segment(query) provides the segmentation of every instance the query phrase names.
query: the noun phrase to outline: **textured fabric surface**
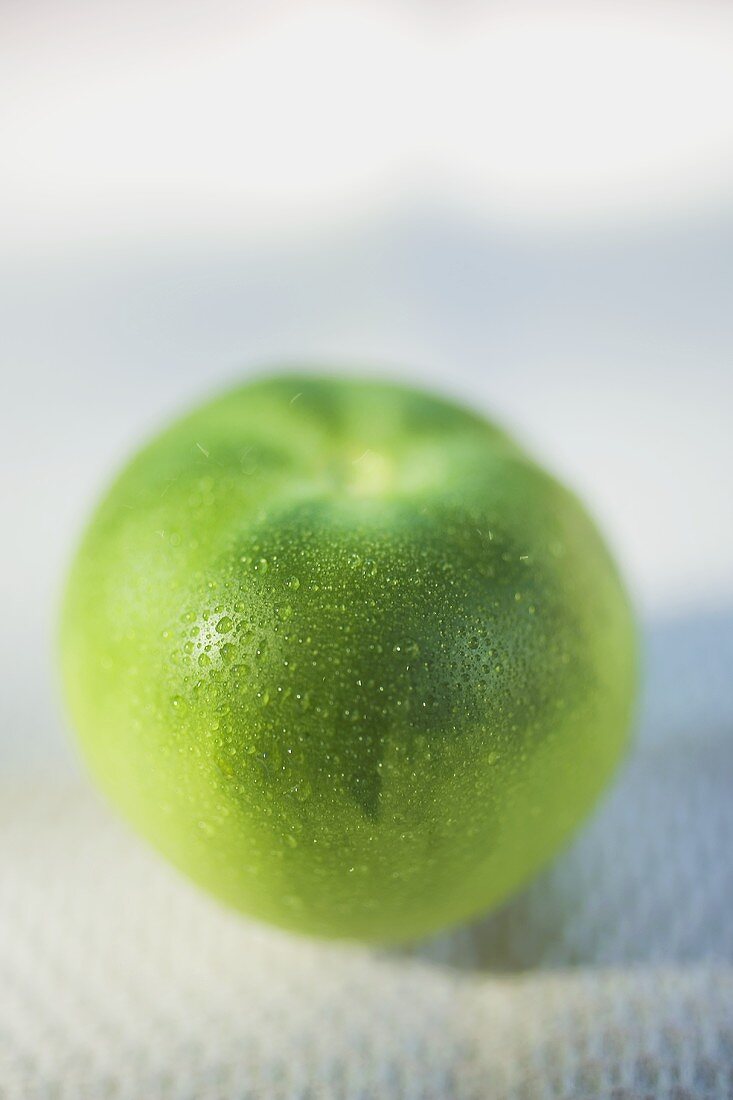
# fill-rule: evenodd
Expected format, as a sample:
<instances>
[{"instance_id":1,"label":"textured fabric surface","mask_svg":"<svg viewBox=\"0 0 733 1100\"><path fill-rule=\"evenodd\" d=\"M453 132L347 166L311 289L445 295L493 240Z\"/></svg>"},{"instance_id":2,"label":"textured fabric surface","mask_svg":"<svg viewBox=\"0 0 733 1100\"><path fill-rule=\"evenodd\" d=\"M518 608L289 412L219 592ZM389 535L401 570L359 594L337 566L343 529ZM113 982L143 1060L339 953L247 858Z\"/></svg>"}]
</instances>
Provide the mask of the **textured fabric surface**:
<instances>
[{"instance_id":1,"label":"textured fabric surface","mask_svg":"<svg viewBox=\"0 0 733 1100\"><path fill-rule=\"evenodd\" d=\"M733 1096L733 788L733 618L721 615L663 623L649 632L646 692L635 749L597 812L557 861L498 913L410 949L380 950L315 942L264 928L220 907L173 872L121 825L84 782L72 776L5 782L0 805L0 1096L3 1100L127 1098L134 1100L248 1100L252 1098L549 1098L722 1098Z\"/></svg>"}]
</instances>

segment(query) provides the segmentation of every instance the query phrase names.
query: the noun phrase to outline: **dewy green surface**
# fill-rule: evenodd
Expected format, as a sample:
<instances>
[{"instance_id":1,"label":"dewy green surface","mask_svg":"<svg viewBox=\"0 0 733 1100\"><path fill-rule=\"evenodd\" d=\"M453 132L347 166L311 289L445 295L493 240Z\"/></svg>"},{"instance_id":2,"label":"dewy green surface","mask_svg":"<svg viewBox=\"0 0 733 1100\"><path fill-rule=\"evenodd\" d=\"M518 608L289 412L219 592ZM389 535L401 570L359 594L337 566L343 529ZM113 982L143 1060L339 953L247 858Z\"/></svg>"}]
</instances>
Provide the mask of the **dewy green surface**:
<instances>
[{"instance_id":1,"label":"dewy green surface","mask_svg":"<svg viewBox=\"0 0 733 1100\"><path fill-rule=\"evenodd\" d=\"M72 569L62 616L62 662L67 701L88 763L103 789L133 825L176 865L229 904L285 927L320 934L392 941L425 934L499 902L548 858L594 803L627 744L635 683L635 639L629 604L605 545L577 500L526 456L503 432L472 413L424 393L392 385L294 374L265 378L233 390L174 424L135 457L94 513Z\"/></svg>"}]
</instances>

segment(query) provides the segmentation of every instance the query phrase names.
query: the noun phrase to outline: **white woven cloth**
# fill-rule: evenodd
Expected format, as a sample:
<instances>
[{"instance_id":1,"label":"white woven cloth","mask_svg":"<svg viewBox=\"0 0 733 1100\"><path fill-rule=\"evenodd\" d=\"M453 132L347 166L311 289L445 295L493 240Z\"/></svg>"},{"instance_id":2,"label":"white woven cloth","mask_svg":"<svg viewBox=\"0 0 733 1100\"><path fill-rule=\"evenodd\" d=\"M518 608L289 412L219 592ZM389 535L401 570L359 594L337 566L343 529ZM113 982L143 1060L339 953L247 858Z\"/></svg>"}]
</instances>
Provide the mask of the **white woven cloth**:
<instances>
[{"instance_id":1,"label":"white woven cloth","mask_svg":"<svg viewBox=\"0 0 733 1100\"><path fill-rule=\"evenodd\" d=\"M646 697L636 746L619 780L569 850L507 907L475 924L408 950L390 951L310 941L258 926L218 906L170 869L117 822L81 778L8 785L0 804L0 1095L3 1100L229 1100L310 1098L452 1100L571 1098L721 1098L733 1096L733 697L733 618L720 616L674 620L650 631Z\"/></svg>"}]
</instances>

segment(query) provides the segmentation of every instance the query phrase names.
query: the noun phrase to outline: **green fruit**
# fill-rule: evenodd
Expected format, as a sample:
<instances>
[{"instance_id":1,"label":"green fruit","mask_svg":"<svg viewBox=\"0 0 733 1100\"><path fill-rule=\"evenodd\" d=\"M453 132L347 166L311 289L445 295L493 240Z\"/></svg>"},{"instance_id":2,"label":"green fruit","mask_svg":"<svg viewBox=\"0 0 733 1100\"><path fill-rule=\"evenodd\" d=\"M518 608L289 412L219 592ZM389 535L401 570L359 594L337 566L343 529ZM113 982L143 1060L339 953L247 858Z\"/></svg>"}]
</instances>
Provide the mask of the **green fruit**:
<instances>
[{"instance_id":1,"label":"green fruit","mask_svg":"<svg viewBox=\"0 0 733 1100\"><path fill-rule=\"evenodd\" d=\"M95 511L68 582L62 627L63 674L69 707L93 774L127 819L176 865L227 903L280 926L318 934L393 941L431 932L500 901L550 857L595 801L627 744L635 685L635 635L627 597L601 538L574 496L533 463L506 434L477 415L430 395L395 385L293 374L266 378L230 391L176 423L135 456Z\"/></svg>"}]
</instances>

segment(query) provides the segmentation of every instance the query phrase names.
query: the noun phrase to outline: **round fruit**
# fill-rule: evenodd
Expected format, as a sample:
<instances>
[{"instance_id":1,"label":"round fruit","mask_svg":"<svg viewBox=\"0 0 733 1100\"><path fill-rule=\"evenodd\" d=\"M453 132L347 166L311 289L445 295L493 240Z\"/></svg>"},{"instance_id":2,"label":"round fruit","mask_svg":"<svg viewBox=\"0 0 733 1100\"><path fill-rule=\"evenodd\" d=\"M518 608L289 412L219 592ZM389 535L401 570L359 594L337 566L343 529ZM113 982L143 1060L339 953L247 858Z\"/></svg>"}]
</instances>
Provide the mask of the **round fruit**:
<instances>
[{"instance_id":1,"label":"round fruit","mask_svg":"<svg viewBox=\"0 0 733 1100\"><path fill-rule=\"evenodd\" d=\"M266 378L229 392L176 423L134 457L95 512L71 571L62 620L63 672L69 707L92 772L127 819L176 865L228 903L283 927L325 935L397 940L431 932L500 901L546 861L593 804L626 746L635 685L635 637L627 596L600 536L574 496L532 462L505 433L471 412L419 391L388 384L293 374Z\"/></svg>"}]
</instances>

